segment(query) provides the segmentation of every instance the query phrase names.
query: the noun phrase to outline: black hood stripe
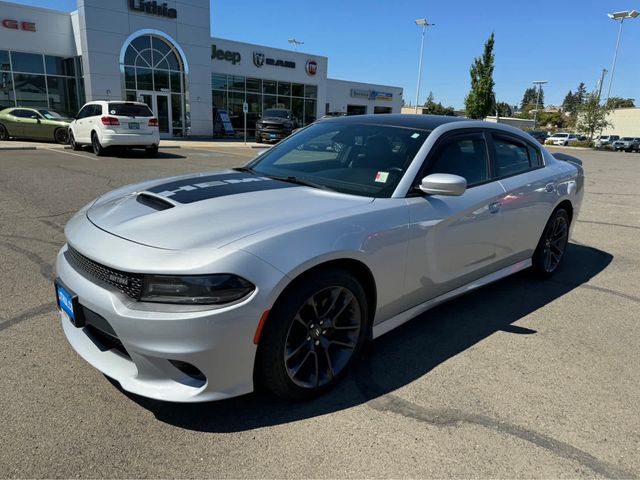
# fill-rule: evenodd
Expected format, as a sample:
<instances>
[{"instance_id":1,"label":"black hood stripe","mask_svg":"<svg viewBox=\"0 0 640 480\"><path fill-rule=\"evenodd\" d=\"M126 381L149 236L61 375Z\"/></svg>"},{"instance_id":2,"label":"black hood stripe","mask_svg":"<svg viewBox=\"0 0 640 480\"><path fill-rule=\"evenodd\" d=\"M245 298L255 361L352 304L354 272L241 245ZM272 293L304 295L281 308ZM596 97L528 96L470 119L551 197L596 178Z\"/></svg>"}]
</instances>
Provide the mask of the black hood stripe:
<instances>
[{"instance_id":1,"label":"black hood stripe","mask_svg":"<svg viewBox=\"0 0 640 480\"><path fill-rule=\"evenodd\" d=\"M236 172L227 174L218 174L199 177L191 177L155 186L146 190L179 203L186 204L208 199L238 194L285 188L295 188L297 185L275 180L268 177L264 177L242 172Z\"/></svg>"}]
</instances>

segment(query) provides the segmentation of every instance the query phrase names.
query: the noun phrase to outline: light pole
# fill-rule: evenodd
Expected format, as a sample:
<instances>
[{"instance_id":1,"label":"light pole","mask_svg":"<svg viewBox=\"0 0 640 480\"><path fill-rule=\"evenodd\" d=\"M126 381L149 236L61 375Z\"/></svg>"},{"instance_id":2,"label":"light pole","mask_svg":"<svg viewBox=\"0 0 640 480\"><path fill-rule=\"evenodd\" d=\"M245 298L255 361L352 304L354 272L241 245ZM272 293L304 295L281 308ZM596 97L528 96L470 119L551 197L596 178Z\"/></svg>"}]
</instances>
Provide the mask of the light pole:
<instances>
[{"instance_id":1,"label":"light pole","mask_svg":"<svg viewBox=\"0 0 640 480\"><path fill-rule=\"evenodd\" d=\"M288 38L288 43L292 44L294 47L294 51L297 51L297 46L299 45L303 45L304 43L304 42L296 40L295 38L290 38L289 40Z\"/></svg>"},{"instance_id":2,"label":"light pole","mask_svg":"<svg viewBox=\"0 0 640 480\"><path fill-rule=\"evenodd\" d=\"M536 106L534 116L534 130L536 129L537 125L538 112L540 97L541 95L542 85L547 83L547 81L532 81L533 84L538 86L538 91L536 101Z\"/></svg>"},{"instance_id":3,"label":"light pole","mask_svg":"<svg viewBox=\"0 0 640 480\"><path fill-rule=\"evenodd\" d=\"M434 26L436 24L429 24L427 19L422 19L414 20L416 25L422 26L421 42L419 62L418 76L416 94L416 99L415 112L417 115L418 111L419 93L421 80L422 66L423 54L424 42L426 27L430 26Z\"/></svg>"},{"instance_id":4,"label":"light pole","mask_svg":"<svg viewBox=\"0 0 640 480\"><path fill-rule=\"evenodd\" d=\"M620 25L615 49L608 89L606 100L604 104L606 106L610 97L612 85L616 64L622 29L625 18L626 19L636 18L636 17L640 16L640 12L634 10L630 11L622 11L608 14L609 18L615 21L620 21Z\"/></svg>"}]
</instances>

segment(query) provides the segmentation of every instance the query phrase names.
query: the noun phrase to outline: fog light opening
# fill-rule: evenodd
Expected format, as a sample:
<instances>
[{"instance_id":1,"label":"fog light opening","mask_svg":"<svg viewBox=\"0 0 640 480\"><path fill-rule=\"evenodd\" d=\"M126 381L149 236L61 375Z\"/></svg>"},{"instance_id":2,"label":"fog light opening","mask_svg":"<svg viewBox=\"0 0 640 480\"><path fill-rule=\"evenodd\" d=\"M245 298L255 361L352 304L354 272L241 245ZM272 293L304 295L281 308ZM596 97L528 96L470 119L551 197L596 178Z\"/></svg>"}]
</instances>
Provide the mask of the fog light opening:
<instances>
[{"instance_id":1,"label":"fog light opening","mask_svg":"<svg viewBox=\"0 0 640 480\"><path fill-rule=\"evenodd\" d=\"M186 375L204 384L206 380L205 376L198 368L191 364L178 360L168 360L173 366Z\"/></svg>"}]
</instances>

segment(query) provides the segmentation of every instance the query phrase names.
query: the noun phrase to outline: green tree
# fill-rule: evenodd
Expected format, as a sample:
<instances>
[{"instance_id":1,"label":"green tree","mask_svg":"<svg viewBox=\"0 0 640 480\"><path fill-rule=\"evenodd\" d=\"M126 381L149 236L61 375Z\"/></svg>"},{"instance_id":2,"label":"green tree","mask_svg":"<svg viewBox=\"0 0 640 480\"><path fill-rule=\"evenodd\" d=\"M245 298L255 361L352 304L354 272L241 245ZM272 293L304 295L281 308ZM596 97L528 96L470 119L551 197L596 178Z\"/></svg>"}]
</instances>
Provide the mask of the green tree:
<instances>
[{"instance_id":1,"label":"green tree","mask_svg":"<svg viewBox=\"0 0 640 480\"><path fill-rule=\"evenodd\" d=\"M494 61L495 58L493 53L494 43L494 33L492 33L484 45L484 51L482 56L475 59L470 68L471 86L470 92L465 99L466 116L473 119L482 119L491 114L495 111L495 99L494 88L495 84L493 79Z\"/></svg>"},{"instance_id":2,"label":"green tree","mask_svg":"<svg viewBox=\"0 0 640 480\"><path fill-rule=\"evenodd\" d=\"M503 117L510 117L513 113L511 106L508 103L504 102L498 102L497 101L496 106L497 115Z\"/></svg>"},{"instance_id":3,"label":"green tree","mask_svg":"<svg viewBox=\"0 0 640 480\"><path fill-rule=\"evenodd\" d=\"M526 89L521 102L521 109L526 109L527 106L531 106L531 108L535 108L536 104L538 100L538 89L535 87L530 87ZM544 90L540 88L540 96L538 105L540 109L544 108Z\"/></svg>"},{"instance_id":4,"label":"green tree","mask_svg":"<svg viewBox=\"0 0 640 480\"><path fill-rule=\"evenodd\" d=\"M610 126L611 122L607 119L610 109L600 104L597 92L592 92L585 95L583 103L577 108L576 125L576 129L580 132L588 135L590 139L593 139L594 133Z\"/></svg>"},{"instance_id":5,"label":"green tree","mask_svg":"<svg viewBox=\"0 0 640 480\"><path fill-rule=\"evenodd\" d=\"M606 106L610 109L623 108L631 108L635 107L635 102L634 104L635 99L631 98L610 97L607 102Z\"/></svg>"},{"instance_id":6,"label":"green tree","mask_svg":"<svg viewBox=\"0 0 640 480\"><path fill-rule=\"evenodd\" d=\"M426 101L424 104L425 109L425 113L435 115L454 116L454 111L453 106L445 107L439 102L436 103L434 97L433 92L430 92Z\"/></svg>"},{"instance_id":7,"label":"green tree","mask_svg":"<svg viewBox=\"0 0 640 480\"><path fill-rule=\"evenodd\" d=\"M563 112L574 112L577 104L575 95L574 95L572 91L570 90L567 94L564 99L561 107Z\"/></svg>"},{"instance_id":8,"label":"green tree","mask_svg":"<svg viewBox=\"0 0 640 480\"><path fill-rule=\"evenodd\" d=\"M581 82L578 87L575 94L575 102L576 106L579 105L584 104L587 99L587 91L584 82Z\"/></svg>"}]
</instances>

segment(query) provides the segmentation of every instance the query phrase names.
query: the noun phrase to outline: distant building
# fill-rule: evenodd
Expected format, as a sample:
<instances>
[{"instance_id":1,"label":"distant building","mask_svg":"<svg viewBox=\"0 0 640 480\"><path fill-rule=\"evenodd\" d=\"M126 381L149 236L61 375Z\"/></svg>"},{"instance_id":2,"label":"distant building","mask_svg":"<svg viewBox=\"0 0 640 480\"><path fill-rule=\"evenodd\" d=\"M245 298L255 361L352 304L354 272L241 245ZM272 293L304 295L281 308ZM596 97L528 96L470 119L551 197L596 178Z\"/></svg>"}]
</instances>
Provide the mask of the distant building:
<instances>
[{"instance_id":1,"label":"distant building","mask_svg":"<svg viewBox=\"0 0 640 480\"><path fill-rule=\"evenodd\" d=\"M612 125L613 126L603 129L602 134L604 135L608 135L612 134L621 136L640 137L640 107L633 108L622 108L612 110L608 118Z\"/></svg>"},{"instance_id":2,"label":"distant building","mask_svg":"<svg viewBox=\"0 0 640 480\"><path fill-rule=\"evenodd\" d=\"M534 120L518 118L508 117L503 117L489 116L485 118L485 121L492 123L499 123L509 125L517 128L524 129L530 129L534 128Z\"/></svg>"}]
</instances>

